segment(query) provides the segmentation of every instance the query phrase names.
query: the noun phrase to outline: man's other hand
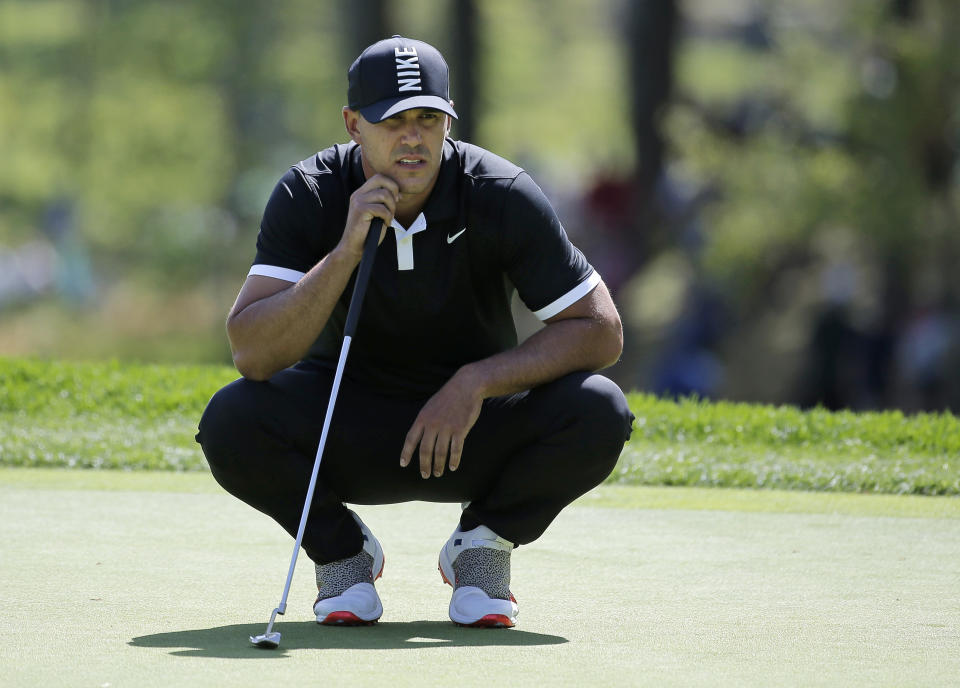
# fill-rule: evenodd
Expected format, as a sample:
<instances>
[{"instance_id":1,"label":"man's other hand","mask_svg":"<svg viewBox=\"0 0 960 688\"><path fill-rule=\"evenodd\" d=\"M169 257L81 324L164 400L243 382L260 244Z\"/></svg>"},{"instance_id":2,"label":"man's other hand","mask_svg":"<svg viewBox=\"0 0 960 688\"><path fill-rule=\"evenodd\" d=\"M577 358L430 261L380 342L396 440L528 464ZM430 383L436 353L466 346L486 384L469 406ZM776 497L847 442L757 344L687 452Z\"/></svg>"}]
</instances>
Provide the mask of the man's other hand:
<instances>
[{"instance_id":1,"label":"man's other hand","mask_svg":"<svg viewBox=\"0 0 960 688\"><path fill-rule=\"evenodd\" d=\"M451 471L455 471L459 466L465 439L478 418L482 405L483 398L477 385L470 383L467 376L458 373L430 398L419 413L407 435L402 449L400 463L402 467L408 466L419 443L420 472L423 478L440 477L448 464Z\"/></svg>"}]
</instances>

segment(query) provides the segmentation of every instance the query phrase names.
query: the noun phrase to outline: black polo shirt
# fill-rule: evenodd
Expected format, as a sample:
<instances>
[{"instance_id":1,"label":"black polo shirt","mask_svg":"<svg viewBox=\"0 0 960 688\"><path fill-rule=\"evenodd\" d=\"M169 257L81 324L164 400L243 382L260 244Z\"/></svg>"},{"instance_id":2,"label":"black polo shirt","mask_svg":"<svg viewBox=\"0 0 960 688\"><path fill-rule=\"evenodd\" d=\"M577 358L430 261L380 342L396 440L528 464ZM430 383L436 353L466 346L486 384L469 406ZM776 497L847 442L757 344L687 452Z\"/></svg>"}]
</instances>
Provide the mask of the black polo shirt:
<instances>
[{"instance_id":1,"label":"black polo shirt","mask_svg":"<svg viewBox=\"0 0 960 688\"><path fill-rule=\"evenodd\" d=\"M517 338L510 306L513 291L543 321L590 293L600 279L581 252L571 244L548 199L524 170L478 146L446 139L438 179L420 218L407 231L396 223L380 244L344 376L396 396L428 396L441 387L460 366L516 346ZM354 143L333 146L292 167L280 180L267 203L257 242L257 253L250 273L297 281L338 244L345 225L350 195L365 181L359 147ZM352 278L305 360L333 369L337 363L353 282Z\"/></svg>"}]
</instances>

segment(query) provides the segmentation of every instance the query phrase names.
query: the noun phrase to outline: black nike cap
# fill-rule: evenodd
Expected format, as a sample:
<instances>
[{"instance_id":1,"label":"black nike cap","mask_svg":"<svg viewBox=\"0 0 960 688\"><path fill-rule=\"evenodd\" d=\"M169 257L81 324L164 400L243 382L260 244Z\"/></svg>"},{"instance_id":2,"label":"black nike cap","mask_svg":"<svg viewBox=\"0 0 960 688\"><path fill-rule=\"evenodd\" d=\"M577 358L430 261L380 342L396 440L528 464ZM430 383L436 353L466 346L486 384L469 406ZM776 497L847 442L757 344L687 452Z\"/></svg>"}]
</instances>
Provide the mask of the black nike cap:
<instances>
[{"instance_id":1,"label":"black nike cap","mask_svg":"<svg viewBox=\"0 0 960 688\"><path fill-rule=\"evenodd\" d=\"M379 122L399 112L415 108L429 108L439 110L456 119L457 115L449 101L449 72L446 62L438 50L424 42L395 35L388 39L382 40L366 48L350 67L348 73L348 107L359 111L368 122Z\"/></svg>"}]
</instances>

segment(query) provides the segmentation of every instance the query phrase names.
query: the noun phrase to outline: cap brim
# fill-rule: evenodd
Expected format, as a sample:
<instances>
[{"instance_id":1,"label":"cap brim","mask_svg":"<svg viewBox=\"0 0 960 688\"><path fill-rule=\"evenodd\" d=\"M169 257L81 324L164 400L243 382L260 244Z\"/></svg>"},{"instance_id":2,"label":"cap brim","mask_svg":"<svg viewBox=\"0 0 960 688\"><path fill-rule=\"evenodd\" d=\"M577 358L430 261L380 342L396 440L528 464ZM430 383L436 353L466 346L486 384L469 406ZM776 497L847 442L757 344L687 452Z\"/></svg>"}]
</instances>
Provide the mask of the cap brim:
<instances>
[{"instance_id":1,"label":"cap brim","mask_svg":"<svg viewBox=\"0 0 960 688\"><path fill-rule=\"evenodd\" d=\"M428 108L442 111L455 119L459 118L449 102L438 96L429 96L425 95L387 99L359 109L364 118L371 123L376 123L405 110L417 108Z\"/></svg>"}]
</instances>

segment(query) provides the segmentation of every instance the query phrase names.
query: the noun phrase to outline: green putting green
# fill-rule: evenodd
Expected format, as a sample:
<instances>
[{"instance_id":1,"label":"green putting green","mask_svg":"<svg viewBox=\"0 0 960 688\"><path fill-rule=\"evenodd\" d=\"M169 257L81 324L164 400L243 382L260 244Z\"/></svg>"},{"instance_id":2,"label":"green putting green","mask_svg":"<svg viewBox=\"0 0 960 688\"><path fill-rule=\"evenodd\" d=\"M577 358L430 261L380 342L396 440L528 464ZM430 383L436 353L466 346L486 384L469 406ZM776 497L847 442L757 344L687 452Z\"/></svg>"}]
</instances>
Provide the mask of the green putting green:
<instances>
[{"instance_id":1,"label":"green putting green","mask_svg":"<svg viewBox=\"0 0 960 688\"><path fill-rule=\"evenodd\" d=\"M12 686L217 686L308 685L447 686L838 685L955 685L960 670L960 502L955 498L911 498L736 491L602 487L563 513L542 539L513 553L513 590L521 605L515 630L463 630L446 620L449 591L436 572L436 555L457 519L457 505L413 504L357 508L385 546L386 570L378 586L386 612L374 628L325 628L314 624L312 565L301 557L285 615L278 620L282 646L274 651L251 648L246 636L262 632L282 590L293 543L271 521L220 492L209 475L50 471L0 469L0 610L8 634L0 647L0 684Z\"/></svg>"}]
</instances>

